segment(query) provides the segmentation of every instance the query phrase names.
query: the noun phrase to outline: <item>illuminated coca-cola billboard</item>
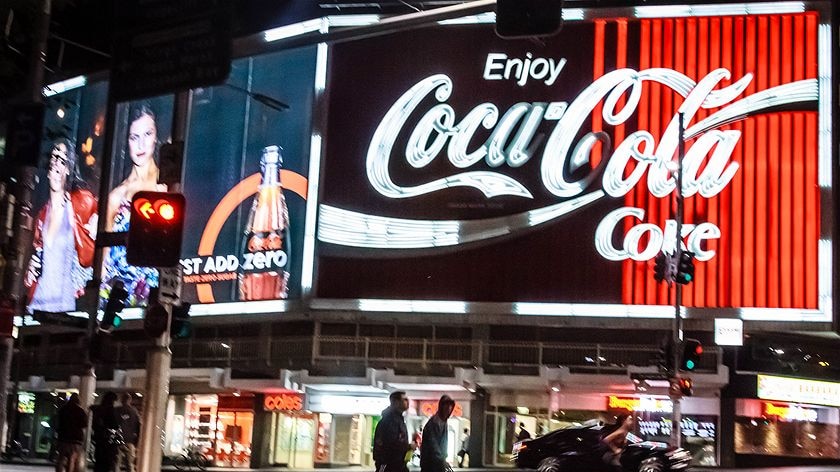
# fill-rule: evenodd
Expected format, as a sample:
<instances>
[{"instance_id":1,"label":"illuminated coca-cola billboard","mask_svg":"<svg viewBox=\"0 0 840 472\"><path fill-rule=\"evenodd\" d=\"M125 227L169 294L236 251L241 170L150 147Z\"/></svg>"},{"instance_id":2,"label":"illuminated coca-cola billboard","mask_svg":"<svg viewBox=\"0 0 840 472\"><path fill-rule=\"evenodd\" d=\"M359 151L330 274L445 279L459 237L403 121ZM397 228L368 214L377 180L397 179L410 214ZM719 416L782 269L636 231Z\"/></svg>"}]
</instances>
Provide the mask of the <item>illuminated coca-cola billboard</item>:
<instances>
[{"instance_id":1,"label":"illuminated coca-cola billboard","mask_svg":"<svg viewBox=\"0 0 840 472\"><path fill-rule=\"evenodd\" d=\"M607 17L597 10L570 10L562 33L543 42L502 40L495 36L492 24L443 25L335 45L331 51L329 115L319 197L316 298L371 302L389 300L493 302L519 313L571 315L669 316L669 290L653 281L653 258L661 251L671 252L676 244L674 165L678 157L678 113L683 113L686 122L683 194L686 208L681 243L697 255L695 279L683 292L692 316L738 308L743 318L830 320L831 198L830 33L828 3L778 3L766 11L744 5L682 8L656 7L616 10L621 17Z\"/></svg>"}]
</instances>

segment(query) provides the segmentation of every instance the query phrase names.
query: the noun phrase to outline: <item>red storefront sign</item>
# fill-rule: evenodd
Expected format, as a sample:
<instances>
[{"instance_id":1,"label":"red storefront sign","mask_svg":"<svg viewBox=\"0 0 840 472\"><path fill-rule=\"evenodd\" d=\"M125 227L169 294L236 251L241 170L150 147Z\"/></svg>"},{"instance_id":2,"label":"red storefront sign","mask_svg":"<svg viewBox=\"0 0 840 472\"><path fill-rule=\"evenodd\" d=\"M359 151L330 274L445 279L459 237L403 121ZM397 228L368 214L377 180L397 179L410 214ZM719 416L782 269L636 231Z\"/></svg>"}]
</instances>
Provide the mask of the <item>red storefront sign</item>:
<instances>
[{"instance_id":1,"label":"red storefront sign","mask_svg":"<svg viewBox=\"0 0 840 472\"><path fill-rule=\"evenodd\" d=\"M419 401L418 403L417 410L418 414L429 417L434 415L437 411L438 407L438 401ZM462 417L464 412L460 403L456 402L453 410L452 417Z\"/></svg>"},{"instance_id":2,"label":"red storefront sign","mask_svg":"<svg viewBox=\"0 0 840 472\"><path fill-rule=\"evenodd\" d=\"M266 394L263 403L264 411L300 411L303 409L304 401L304 396L300 393L282 393L278 394Z\"/></svg>"}]
</instances>

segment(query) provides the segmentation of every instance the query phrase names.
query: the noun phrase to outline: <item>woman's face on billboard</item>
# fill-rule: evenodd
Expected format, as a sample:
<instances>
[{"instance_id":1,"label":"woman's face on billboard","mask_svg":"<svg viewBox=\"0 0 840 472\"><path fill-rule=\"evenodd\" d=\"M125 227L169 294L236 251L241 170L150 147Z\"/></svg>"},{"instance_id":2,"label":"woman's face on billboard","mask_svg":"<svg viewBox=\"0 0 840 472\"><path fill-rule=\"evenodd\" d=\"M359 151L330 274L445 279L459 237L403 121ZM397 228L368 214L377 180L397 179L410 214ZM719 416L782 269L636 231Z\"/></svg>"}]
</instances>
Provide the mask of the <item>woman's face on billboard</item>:
<instances>
[{"instance_id":1,"label":"woman's face on billboard","mask_svg":"<svg viewBox=\"0 0 840 472\"><path fill-rule=\"evenodd\" d=\"M142 115L130 124L128 139L129 150L132 161L135 166L143 166L153 159L157 140L156 131L156 125L152 117L148 115Z\"/></svg>"},{"instance_id":2,"label":"woman's face on billboard","mask_svg":"<svg viewBox=\"0 0 840 472\"><path fill-rule=\"evenodd\" d=\"M68 151L66 145L62 143L58 143L53 146L50 156L48 172L48 178L51 191L62 191L69 173L68 164Z\"/></svg>"}]
</instances>

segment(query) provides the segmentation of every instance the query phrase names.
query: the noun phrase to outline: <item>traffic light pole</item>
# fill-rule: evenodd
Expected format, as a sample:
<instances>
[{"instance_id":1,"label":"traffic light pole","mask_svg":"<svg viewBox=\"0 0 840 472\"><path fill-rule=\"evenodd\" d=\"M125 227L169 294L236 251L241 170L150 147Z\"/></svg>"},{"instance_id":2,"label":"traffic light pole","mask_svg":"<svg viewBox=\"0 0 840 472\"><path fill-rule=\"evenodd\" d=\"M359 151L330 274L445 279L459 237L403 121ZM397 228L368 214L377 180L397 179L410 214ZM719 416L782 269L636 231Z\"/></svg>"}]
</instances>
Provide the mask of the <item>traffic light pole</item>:
<instances>
[{"instance_id":1,"label":"traffic light pole","mask_svg":"<svg viewBox=\"0 0 840 472\"><path fill-rule=\"evenodd\" d=\"M162 303L167 313L166 331L155 340L155 345L148 350L146 364L145 393L137 455L138 465L138 472L161 472L162 448L164 441L166 407L169 393L171 362L172 354L170 349L173 303ZM173 141L184 143L187 131L192 93L188 91L176 94L173 115ZM162 180L169 186L167 190L179 192L181 188L181 172L179 167L175 181ZM165 274L161 272L160 283L163 287ZM180 299L180 290L176 290L176 298ZM166 180L170 176L162 176Z\"/></svg>"},{"instance_id":2,"label":"traffic light pole","mask_svg":"<svg viewBox=\"0 0 840 472\"><path fill-rule=\"evenodd\" d=\"M685 150L684 133L685 135L684 114L678 113L678 154L676 198L676 237L675 256L679 265L682 243L682 238L681 234L683 222L684 201L683 196L683 161ZM673 367L672 378L678 381L680 376L681 351L680 347L682 338L682 283L675 283L674 308L675 312L672 333L672 343ZM671 437L672 445L679 447L681 443L681 393L679 389L669 388L672 405L672 413L671 417L672 423Z\"/></svg>"}]
</instances>

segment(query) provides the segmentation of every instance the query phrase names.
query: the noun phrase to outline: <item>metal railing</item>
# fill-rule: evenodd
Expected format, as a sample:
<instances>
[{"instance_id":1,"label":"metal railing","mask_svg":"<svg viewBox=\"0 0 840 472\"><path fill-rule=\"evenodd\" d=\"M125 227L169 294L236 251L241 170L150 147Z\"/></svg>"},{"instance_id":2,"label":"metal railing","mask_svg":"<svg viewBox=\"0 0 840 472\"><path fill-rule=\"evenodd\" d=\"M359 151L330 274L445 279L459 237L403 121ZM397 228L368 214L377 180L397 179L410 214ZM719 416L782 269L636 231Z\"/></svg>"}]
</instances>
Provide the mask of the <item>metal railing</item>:
<instances>
[{"instance_id":1,"label":"metal railing","mask_svg":"<svg viewBox=\"0 0 840 472\"><path fill-rule=\"evenodd\" d=\"M499 367L515 368L519 367L564 366L578 372L611 373L625 372L628 365L646 366L656 364L659 347L651 345L584 344L533 342L506 342L471 340L435 340L412 338L349 337L337 336L303 336L290 338L225 338L209 340L178 340L172 343L173 367L193 367L214 366L231 367L255 365L270 366L278 368L304 368L324 362L335 364L353 363L367 367L400 366L424 369L430 366ZM80 365L84 360L83 350L77 346L58 346L45 349L24 349L19 351L21 366L26 370L36 370L45 366ZM144 368L148 343L143 341L109 343L104 346L104 364L121 369ZM721 351L715 347L708 347L697 371L714 371L720 362Z\"/></svg>"},{"instance_id":2,"label":"metal railing","mask_svg":"<svg viewBox=\"0 0 840 472\"><path fill-rule=\"evenodd\" d=\"M652 345L581 344L565 343L474 341L433 340L366 337L321 336L316 338L315 361L361 361L365 366L387 364L397 365L418 364L424 367L428 365L451 364L470 366L497 367L505 366L514 367L564 366L576 371L609 372L625 372L629 365L645 366L655 364L659 353L659 346ZM721 351L715 347L709 347L699 366L697 371L714 371L720 362Z\"/></svg>"}]
</instances>

